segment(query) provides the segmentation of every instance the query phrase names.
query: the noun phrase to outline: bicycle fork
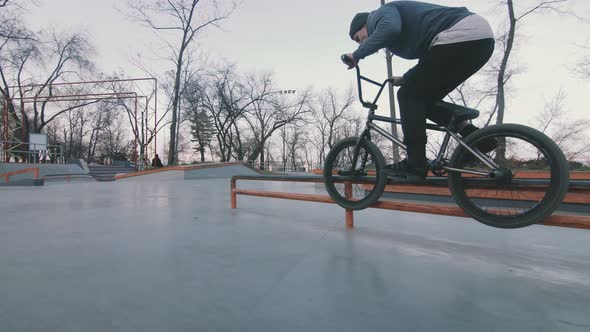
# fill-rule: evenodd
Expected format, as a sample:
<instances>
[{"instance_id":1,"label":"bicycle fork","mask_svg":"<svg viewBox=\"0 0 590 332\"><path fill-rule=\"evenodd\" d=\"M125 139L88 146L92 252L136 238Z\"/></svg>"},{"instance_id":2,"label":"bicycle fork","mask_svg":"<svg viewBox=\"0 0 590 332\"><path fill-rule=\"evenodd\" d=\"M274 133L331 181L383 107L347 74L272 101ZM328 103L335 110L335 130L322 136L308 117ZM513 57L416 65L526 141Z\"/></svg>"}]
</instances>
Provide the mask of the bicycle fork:
<instances>
[{"instance_id":1,"label":"bicycle fork","mask_svg":"<svg viewBox=\"0 0 590 332\"><path fill-rule=\"evenodd\" d=\"M366 139L370 141L371 138L370 133L370 129L366 128L362 133L357 141L354 149L352 163L351 168L349 171L353 176L358 174L354 174L359 172L359 175L364 172L368 156L368 151L366 151L360 156L360 152L363 140ZM359 171L355 169L359 157L361 157L361 163Z\"/></svg>"}]
</instances>

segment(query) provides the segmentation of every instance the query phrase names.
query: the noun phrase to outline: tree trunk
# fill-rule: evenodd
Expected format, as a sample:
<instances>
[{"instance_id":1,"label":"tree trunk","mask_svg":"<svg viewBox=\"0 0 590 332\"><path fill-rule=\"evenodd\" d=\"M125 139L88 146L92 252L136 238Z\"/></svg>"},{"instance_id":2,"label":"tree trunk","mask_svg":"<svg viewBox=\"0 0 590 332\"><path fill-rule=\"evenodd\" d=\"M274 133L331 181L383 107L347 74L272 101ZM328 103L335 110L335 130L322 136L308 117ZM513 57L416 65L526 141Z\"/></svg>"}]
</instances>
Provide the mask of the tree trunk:
<instances>
[{"instance_id":1,"label":"tree trunk","mask_svg":"<svg viewBox=\"0 0 590 332\"><path fill-rule=\"evenodd\" d=\"M222 139L222 134L216 134L217 138L219 147L219 155L221 159L220 162L225 162L225 145Z\"/></svg>"},{"instance_id":2,"label":"tree trunk","mask_svg":"<svg viewBox=\"0 0 590 332\"><path fill-rule=\"evenodd\" d=\"M264 141L262 141L258 149L259 149L260 157L260 169L263 170L265 169L264 162L265 162L264 149Z\"/></svg>"},{"instance_id":3,"label":"tree trunk","mask_svg":"<svg viewBox=\"0 0 590 332\"><path fill-rule=\"evenodd\" d=\"M505 78L508 61L513 46L516 26L516 20L512 0L507 0L507 4L509 13L510 24L508 36L506 42L506 46L500 68L498 75L498 79L497 105L497 119L496 124L502 124L504 120L505 108ZM497 152L497 157L499 161L505 161L505 140L500 140Z\"/></svg>"},{"instance_id":4,"label":"tree trunk","mask_svg":"<svg viewBox=\"0 0 590 332\"><path fill-rule=\"evenodd\" d=\"M182 46L180 49L176 69L174 88L174 93L172 113L172 121L170 125L170 138L168 156L168 165L172 165L176 164L176 143L177 115L179 103L180 91L180 83L181 79L182 69L183 54L185 49L184 40L186 37L186 31L182 42Z\"/></svg>"},{"instance_id":5,"label":"tree trunk","mask_svg":"<svg viewBox=\"0 0 590 332\"><path fill-rule=\"evenodd\" d=\"M250 162L254 165L255 162L258 158L260 154L260 148L258 143L254 148L254 149L247 158L248 162Z\"/></svg>"},{"instance_id":6,"label":"tree trunk","mask_svg":"<svg viewBox=\"0 0 590 332\"><path fill-rule=\"evenodd\" d=\"M503 56L497 80L498 86L497 100L496 103L498 107L497 110L497 118L496 123L499 124L503 123L505 110L505 93L504 89L505 85L505 78L507 67L508 62L511 51L513 47L516 25L516 20L514 12L513 4L512 0L507 0L507 3L509 14L510 25L509 30L508 37L506 41L506 47Z\"/></svg>"}]
</instances>

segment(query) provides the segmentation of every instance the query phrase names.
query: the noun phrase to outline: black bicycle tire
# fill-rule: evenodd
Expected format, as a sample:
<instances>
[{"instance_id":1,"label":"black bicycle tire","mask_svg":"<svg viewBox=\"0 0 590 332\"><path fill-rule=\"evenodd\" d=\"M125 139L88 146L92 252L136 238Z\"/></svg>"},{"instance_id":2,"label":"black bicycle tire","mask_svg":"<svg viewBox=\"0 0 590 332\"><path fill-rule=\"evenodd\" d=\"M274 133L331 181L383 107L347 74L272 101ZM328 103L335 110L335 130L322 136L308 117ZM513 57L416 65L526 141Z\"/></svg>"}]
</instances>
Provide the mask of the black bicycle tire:
<instances>
[{"instance_id":1,"label":"black bicycle tire","mask_svg":"<svg viewBox=\"0 0 590 332\"><path fill-rule=\"evenodd\" d=\"M526 138L532 144L546 153L549 158L549 164L551 168L551 181L549 187L549 192L542 201L524 215L506 216L491 216L475 206L466 195L459 172L448 172L449 188L456 202L469 216L482 223L492 227L509 229L526 227L539 222L551 214L559 207L569 188L569 173L567 160L559 147L549 137L537 130L523 125L513 124L500 124L490 126L479 130L468 136L463 142L472 147L472 143L484 138L494 135L510 134L517 137ZM462 153L467 150L460 145L452 155L450 164L455 168L462 157Z\"/></svg>"},{"instance_id":2,"label":"black bicycle tire","mask_svg":"<svg viewBox=\"0 0 590 332\"><path fill-rule=\"evenodd\" d=\"M337 142L332 148L328 154L324 166L324 184L327 191L331 198L340 206L348 209L359 210L367 208L381 197L387 183L387 177L383 172L383 168L385 164L384 158L380 150L373 142L366 140L361 141L362 146L375 156L376 180L373 188L367 196L361 200L357 201L350 201L340 195L340 194L334 186L334 183L328 181L332 175L332 166L338 153L347 147L355 146L358 140L358 137L350 137Z\"/></svg>"}]
</instances>

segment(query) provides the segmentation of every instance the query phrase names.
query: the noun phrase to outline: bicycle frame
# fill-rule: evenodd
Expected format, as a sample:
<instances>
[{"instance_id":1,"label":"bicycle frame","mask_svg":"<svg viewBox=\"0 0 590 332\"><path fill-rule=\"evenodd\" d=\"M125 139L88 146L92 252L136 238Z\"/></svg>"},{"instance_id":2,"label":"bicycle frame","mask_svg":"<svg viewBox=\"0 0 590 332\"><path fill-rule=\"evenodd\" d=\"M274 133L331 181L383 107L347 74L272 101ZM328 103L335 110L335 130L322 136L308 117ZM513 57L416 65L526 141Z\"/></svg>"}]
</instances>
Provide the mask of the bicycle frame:
<instances>
[{"instance_id":1,"label":"bicycle frame","mask_svg":"<svg viewBox=\"0 0 590 332\"><path fill-rule=\"evenodd\" d=\"M432 130L446 133L442 144L437 156L433 162L433 166L448 171L466 173L488 177L494 177L499 167L495 162L479 151L468 146L454 131L454 122L452 119L448 127L426 123L426 130ZM394 136L384 129L372 122L375 121L385 122L395 124L401 124L401 120L390 117L375 115L375 110L378 108L376 104L386 84L391 82L393 85L393 79L388 79L381 83L375 81L361 75L359 66L357 64L356 69L359 99L364 108L368 108L369 112L365 128L359 138L354 150L352 166L356 165L359 156L361 143L363 139L371 140L370 129L374 130L396 145L407 151L407 146L397 137ZM443 158L450 142L450 138L452 138L473 154L487 166L491 168L492 172L483 172L474 170L460 169L442 165ZM362 95L362 82L363 80L380 87L380 88L372 103L364 101ZM365 153L361 162L361 169L365 168L367 153Z\"/></svg>"}]
</instances>

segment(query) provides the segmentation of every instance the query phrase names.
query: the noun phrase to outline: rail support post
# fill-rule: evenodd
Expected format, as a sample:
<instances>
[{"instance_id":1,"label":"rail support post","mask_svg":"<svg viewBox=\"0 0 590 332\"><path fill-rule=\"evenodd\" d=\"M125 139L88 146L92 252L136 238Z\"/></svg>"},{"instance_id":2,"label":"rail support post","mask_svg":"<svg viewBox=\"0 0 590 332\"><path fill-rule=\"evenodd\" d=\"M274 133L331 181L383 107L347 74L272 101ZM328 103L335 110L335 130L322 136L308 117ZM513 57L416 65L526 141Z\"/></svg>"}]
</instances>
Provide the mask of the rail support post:
<instances>
[{"instance_id":1,"label":"rail support post","mask_svg":"<svg viewBox=\"0 0 590 332\"><path fill-rule=\"evenodd\" d=\"M346 225L347 229L351 229L354 228L354 217L353 210L351 209L345 209ZM345 184L345 198L349 201L352 197L352 184L350 181L346 181Z\"/></svg>"},{"instance_id":2,"label":"rail support post","mask_svg":"<svg viewBox=\"0 0 590 332\"><path fill-rule=\"evenodd\" d=\"M230 188L231 192L231 209L236 209L237 207L237 195L235 192L236 183L236 179L232 178L231 180L231 184Z\"/></svg>"}]
</instances>

